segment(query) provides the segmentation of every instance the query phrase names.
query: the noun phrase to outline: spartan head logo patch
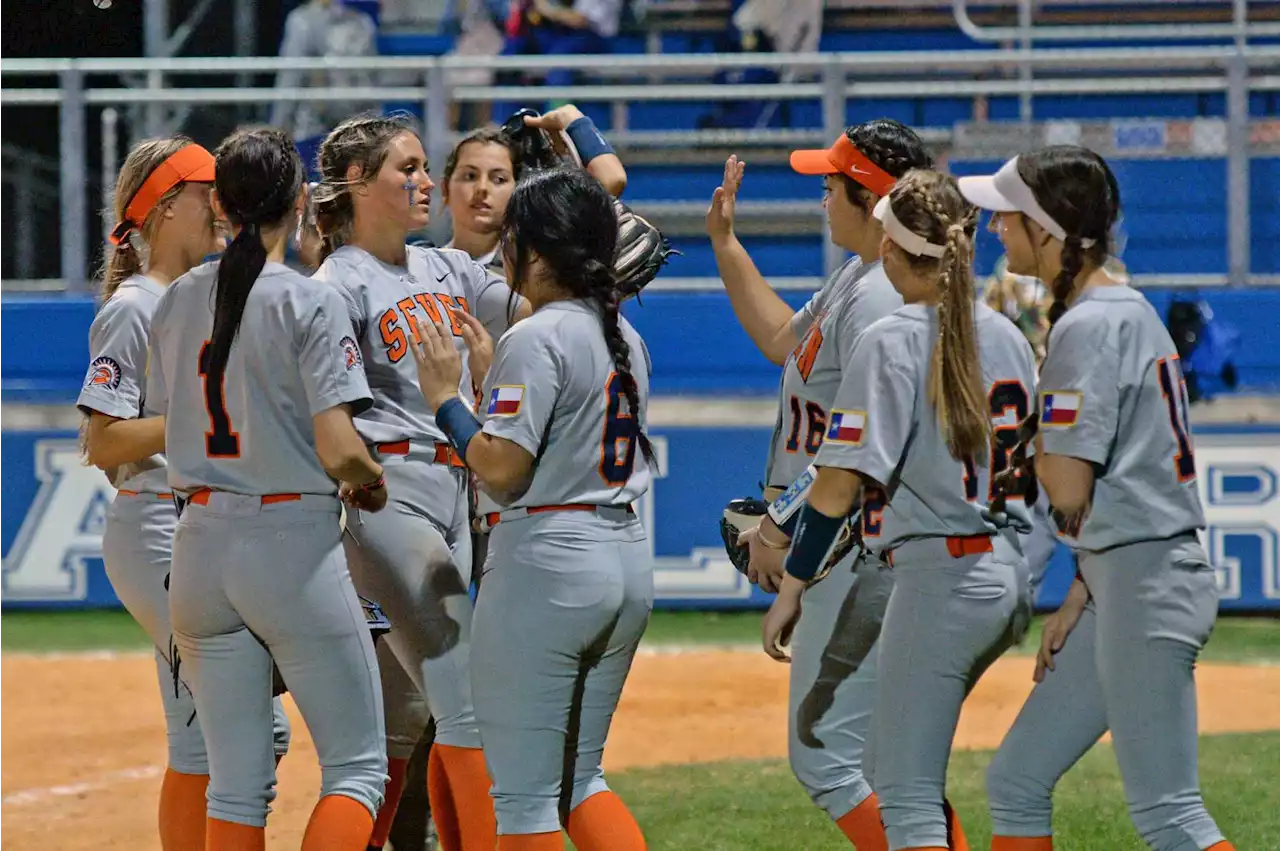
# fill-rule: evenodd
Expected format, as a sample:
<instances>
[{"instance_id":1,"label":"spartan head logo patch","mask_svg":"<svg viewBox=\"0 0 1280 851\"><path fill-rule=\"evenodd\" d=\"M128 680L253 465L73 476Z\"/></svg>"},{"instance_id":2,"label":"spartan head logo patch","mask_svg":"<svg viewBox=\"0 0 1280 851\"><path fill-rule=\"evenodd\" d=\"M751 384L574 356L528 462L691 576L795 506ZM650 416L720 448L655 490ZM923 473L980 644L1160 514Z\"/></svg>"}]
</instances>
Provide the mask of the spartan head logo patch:
<instances>
[{"instance_id":1,"label":"spartan head logo patch","mask_svg":"<svg viewBox=\"0 0 1280 851\"><path fill-rule=\"evenodd\" d=\"M97 387L110 390L118 389L121 379L121 368L115 360L105 355L96 359L91 363L85 383L86 388Z\"/></svg>"},{"instance_id":2,"label":"spartan head logo patch","mask_svg":"<svg viewBox=\"0 0 1280 851\"><path fill-rule=\"evenodd\" d=\"M351 336L344 336L340 341L340 345L342 349L343 353L345 367L349 371L363 365L362 357L357 343Z\"/></svg>"}]
</instances>

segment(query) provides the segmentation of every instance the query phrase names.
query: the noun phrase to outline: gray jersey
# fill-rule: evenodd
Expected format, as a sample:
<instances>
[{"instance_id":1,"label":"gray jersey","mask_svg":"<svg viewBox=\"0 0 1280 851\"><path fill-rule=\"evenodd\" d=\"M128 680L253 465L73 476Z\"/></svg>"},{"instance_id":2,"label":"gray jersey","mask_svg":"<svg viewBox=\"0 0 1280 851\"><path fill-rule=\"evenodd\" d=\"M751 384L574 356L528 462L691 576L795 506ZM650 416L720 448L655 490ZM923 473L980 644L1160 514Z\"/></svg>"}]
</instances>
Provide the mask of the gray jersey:
<instances>
[{"instance_id":1,"label":"gray jersey","mask_svg":"<svg viewBox=\"0 0 1280 851\"><path fill-rule=\"evenodd\" d=\"M605 341L598 311L583 301L559 301L546 305L510 329L499 341L483 392L485 433L512 441L535 456L534 476L528 490L510 505L516 508L571 504L625 505L645 494L653 474L635 438L638 422L642 428L647 416L650 364L644 342L624 317L618 320L630 348L632 371L637 384L641 410L630 412Z\"/></svg>"},{"instance_id":2,"label":"gray jersey","mask_svg":"<svg viewBox=\"0 0 1280 851\"><path fill-rule=\"evenodd\" d=\"M450 318L450 311L461 310L474 313L483 322L495 322L499 303L504 312L508 290L504 282L484 270L462 251L408 246L406 268L387 265L359 247L344 246L328 257L313 278L332 284L345 300L375 401L373 407L356 419L356 425L366 442L375 443L414 440L444 442L444 437L418 386L416 364L409 347L412 338L408 322L410 315L419 323L438 322L451 331L458 350L464 350L461 320ZM469 378L464 374L459 390L466 399L472 396ZM484 315L476 311L484 304Z\"/></svg>"},{"instance_id":3,"label":"gray jersey","mask_svg":"<svg viewBox=\"0 0 1280 851\"><path fill-rule=\"evenodd\" d=\"M151 359L147 385L147 410L167 415L166 432L170 485L187 492L204 487L250 495L281 493L334 494L337 488L322 467L315 451L313 416L333 407L347 403L355 414L372 404L359 350L343 299L335 290L314 282L283 265L268 261L249 294L239 333L231 349L221 386L208 382L203 362L212 327L218 263L199 266L173 283L155 311L151 335Z\"/></svg>"},{"instance_id":4,"label":"gray jersey","mask_svg":"<svg viewBox=\"0 0 1280 851\"><path fill-rule=\"evenodd\" d=\"M507 284L503 265L497 249L485 255L474 258L474 262L486 273L486 280L480 292L476 297L472 313L484 326L495 343L510 326L510 316L523 300L518 296L511 298L511 292ZM445 245L445 249L454 249L451 241Z\"/></svg>"},{"instance_id":5,"label":"gray jersey","mask_svg":"<svg viewBox=\"0 0 1280 851\"><path fill-rule=\"evenodd\" d=\"M974 306L982 377L993 422L993 448L987 458L958 460L952 457L940 429L936 412L927 397L928 378L937 329L935 308L912 303L869 327L858 343L831 410L829 430L815 461L819 465L855 470L883 485L883 489L869 486L864 490L863 533L870 546L886 551L908 539L990 534L998 528L988 515L991 474L1005 468L1017 423L1029 413L1034 397L1036 372L1031 347L1023 335L1007 318L981 303ZM1009 500L1008 510L1026 530L1030 528L1030 513L1021 501Z\"/></svg>"},{"instance_id":6,"label":"gray jersey","mask_svg":"<svg viewBox=\"0 0 1280 851\"><path fill-rule=\"evenodd\" d=\"M789 356L784 367L779 400L779 412L772 441L765 481L769 486L788 487L809 466L826 433L828 413L841 381L843 371L861 334L872 324L903 305L902 299L884 273L882 263L864 264L856 256L844 264L791 320L791 327L800 343Z\"/></svg>"},{"instance_id":7,"label":"gray jersey","mask_svg":"<svg viewBox=\"0 0 1280 851\"><path fill-rule=\"evenodd\" d=\"M1094 551L1145 540L1165 539L1206 525L1196 483L1196 471L1186 392L1176 349L1160 317L1140 293L1126 286L1108 286L1088 290L1054 326L1041 374L1040 425L1043 452L1082 459L1093 464L1096 476L1090 512L1075 536L1061 535L1066 542L1079 549Z\"/></svg>"},{"instance_id":8,"label":"gray jersey","mask_svg":"<svg viewBox=\"0 0 1280 851\"><path fill-rule=\"evenodd\" d=\"M86 415L96 412L119 419L131 419L140 417L144 406L149 330L153 314L166 287L139 273L125 280L103 305L92 323L89 334L90 366L76 404ZM108 478L113 486L141 492L162 493L168 491L164 455L155 456L108 471Z\"/></svg>"}]
</instances>

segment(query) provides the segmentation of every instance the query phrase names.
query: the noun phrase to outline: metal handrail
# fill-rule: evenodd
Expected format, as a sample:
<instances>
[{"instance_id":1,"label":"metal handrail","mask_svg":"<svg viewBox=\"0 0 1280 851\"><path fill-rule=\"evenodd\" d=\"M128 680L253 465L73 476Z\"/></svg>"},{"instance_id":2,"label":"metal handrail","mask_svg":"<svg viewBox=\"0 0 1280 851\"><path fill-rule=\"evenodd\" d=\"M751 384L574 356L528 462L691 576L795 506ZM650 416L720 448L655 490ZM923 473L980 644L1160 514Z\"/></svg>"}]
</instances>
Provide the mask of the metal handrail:
<instances>
[{"instance_id":1,"label":"metal handrail","mask_svg":"<svg viewBox=\"0 0 1280 851\"><path fill-rule=\"evenodd\" d=\"M1029 35L1032 41L1077 41L1164 40L1194 38L1240 38L1242 27L1247 26L1247 37L1266 37L1280 35L1280 22L1247 22L1247 3L1242 0L1235 0L1236 20L1229 24L1130 24L1110 26L1076 25L1031 26ZM975 41L984 42L1018 41L1028 37L1025 27L985 27L976 23L969 14L966 0L952 0L952 11L957 25L964 34ZM1030 0L1020 0L1020 4L1029 5Z\"/></svg>"},{"instance_id":2,"label":"metal handrail","mask_svg":"<svg viewBox=\"0 0 1280 851\"><path fill-rule=\"evenodd\" d=\"M685 56L421 57L282 58L271 57L0 60L0 76L58 76L59 88L0 88L0 102L9 105L60 105L60 140L63 276L82 287L87 264L82 223L87 217L85 136L86 106L132 104L262 103L282 101L408 101L422 104L431 161L445 160L454 136L447 124L448 105L453 101L579 99L583 101L785 99L820 99L822 112L821 138L834 138L844 127L848 98L903 96L919 98L1014 94L1028 103L1033 95L1133 92L1228 92L1228 196L1231 279L1248 281L1248 92L1280 89L1280 45L1237 44L1233 46L998 50L965 51L773 54L718 54ZM211 87L173 88L173 77L192 74L215 75L269 73L284 70L411 71L421 85L363 86L340 88ZM556 67L606 71L615 77L639 72L668 80L666 85L617 84L558 87L452 87L447 82L447 71L477 68L530 70ZM755 86L693 84L681 79L721 68L762 67L818 71L818 81ZM100 86L100 76L145 77L146 88ZM827 268L836 268L839 251L833 244L825 246ZM623 125L617 136L621 143L628 133ZM972 79L981 74L996 74L995 79Z\"/></svg>"},{"instance_id":3,"label":"metal handrail","mask_svg":"<svg viewBox=\"0 0 1280 851\"><path fill-rule=\"evenodd\" d=\"M452 56L432 57L178 57L55 59L0 59L0 75L54 75L69 71L91 74L210 74L273 73L281 71L411 71L421 73L436 67L447 71L485 69L497 71L568 69L618 72L632 71L673 77L687 72L759 67L795 70L818 70L828 66L844 67L851 72L956 71L1000 70L1026 63L1040 69L1116 69L1158 66L1172 70L1225 67L1233 59L1240 57L1251 66L1280 60L1280 45L1248 45L1241 49L1225 46L1006 50L942 51L884 51L866 52L657 55L640 54L495 57Z\"/></svg>"}]
</instances>

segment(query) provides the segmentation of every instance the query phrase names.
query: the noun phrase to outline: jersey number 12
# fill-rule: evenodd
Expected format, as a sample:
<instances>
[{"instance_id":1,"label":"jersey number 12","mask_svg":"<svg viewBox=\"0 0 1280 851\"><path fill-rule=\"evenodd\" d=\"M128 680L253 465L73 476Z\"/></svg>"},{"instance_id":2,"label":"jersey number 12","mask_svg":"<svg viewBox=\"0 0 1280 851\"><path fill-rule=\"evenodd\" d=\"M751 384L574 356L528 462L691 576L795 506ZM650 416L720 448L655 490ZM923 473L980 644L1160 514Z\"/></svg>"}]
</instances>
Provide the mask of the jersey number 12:
<instances>
[{"instance_id":1,"label":"jersey number 12","mask_svg":"<svg viewBox=\"0 0 1280 851\"><path fill-rule=\"evenodd\" d=\"M1011 452L1017 445L1017 426L1029 415L1029 395L1021 382L1014 380L1004 380L993 383L988 395L989 412L992 417L992 435L990 444L989 491L987 498L991 499L995 497L994 484L996 476L1008 466ZM966 501L975 502L979 496L979 483L976 466L970 456L963 459L965 475L964 480Z\"/></svg>"},{"instance_id":2,"label":"jersey number 12","mask_svg":"<svg viewBox=\"0 0 1280 851\"><path fill-rule=\"evenodd\" d=\"M217 382L210 381L208 367L209 341L206 341L200 350L199 359L199 374L203 380L205 404L210 423L210 430L206 432L206 456L213 458L230 458L239 457L240 452L239 434L232 430L231 420L225 404L225 375L218 376Z\"/></svg>"}]
</instances>

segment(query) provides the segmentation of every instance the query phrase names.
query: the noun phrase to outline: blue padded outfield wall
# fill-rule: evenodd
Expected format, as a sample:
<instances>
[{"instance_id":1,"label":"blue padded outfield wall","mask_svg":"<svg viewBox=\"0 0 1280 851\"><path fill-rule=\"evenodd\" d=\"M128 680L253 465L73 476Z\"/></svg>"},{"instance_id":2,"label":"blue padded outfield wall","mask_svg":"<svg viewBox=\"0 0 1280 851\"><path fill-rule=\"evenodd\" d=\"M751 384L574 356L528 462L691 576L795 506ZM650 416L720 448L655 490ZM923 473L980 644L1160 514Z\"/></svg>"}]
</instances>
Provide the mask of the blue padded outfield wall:
<instances>
[{"instance_id":1,"label":"blue padded outfield wall","mask_svg":"<svg viewBox=\"0 0 1280 851\"><path fill-rule=\"evenodd\" d=\"M102 473L81 463L74 432L4 432L0 437L4 495L0 523L3 552L3 602L5 607L99 607L119 605L101 566L101 542L105 513L114 494ZM717 523L727 500L758 492L761 462L771 434L766 427L657 428L655 440L664 474L638 508L649 532L655 560L658 606L670 608L754 608L767 605L769 597L749 584L729 563L720 544ZM1280 429L1220 428L1197 429L1197 464L1209 522L1204 540L1220 576L1221 609L1241 611L1280 610L1280 572L1277 555L1280 527ZM1059 606L1074 573L1069 553L1059 547L1038 597L1042 607Z\"/></svg>"},{"instance_id":2,"label":"blue padded outfield wall","mask_svg":"<svg viewBox=\"0 0 1280 851\"><path fill-rule=\"evenodd\" d=\"M102 571L100 541L104 512L113 495L102 474L80 464L73 430L14 431L8 415L0 438L3 490L0 514L4 606L108 606L118 604ZM768 600L732 570L719 541L717 521L727 500L757 492L770 430L757 421L716 426L655 428L665 473L641 507L653 543L660 606L761 607ZM1223 609L1280 609L1280 496L1280 429L1243 426L1196 429L1199 478L1211 525L1204 538L1221 576ZM1113 160L1125 196L1124 259L1132 272L1146 274L1226 273L1225 165L1216 159ZM647 342L654 366L653 395L696 397L771 397L780 373L756 351L741 329L722 291L650 292L626 311ZM6 406L52 404L70 411L87 365L87 335L95 304L88 297L8 296L0 304L0 398ZM1199 292L1156 288L1145 292L1162 316L1175 296L1204 299L1218 318L1240 332L1242 343L1235 359L1241 393L1280 393L1280 288L1207 288ZM1262 158L1251 161L1252 216L1251 267L1255 273L1280 274L1280 158ZM709 198L721 171L704 166L657 169L632 168L629 201ZM816 236L747 237L745 241L765 276L820 276L823 246ZM751 170L741 197L747 200L820 198L819 183L764 164ZM714 277L714 260L705 237L679 237L672 241L686 253L673 259L665 274L682 277ZM1041 605L1056 606L1072 576L1068 556L1060 551L1040 596ZM1000 252L994 235L981 233L977 268L989 271ZM950 162L956 174L990 170L999 163ZM809 294L787 291L786 300L798 307Z\"/></svg>"}]
</instances>

